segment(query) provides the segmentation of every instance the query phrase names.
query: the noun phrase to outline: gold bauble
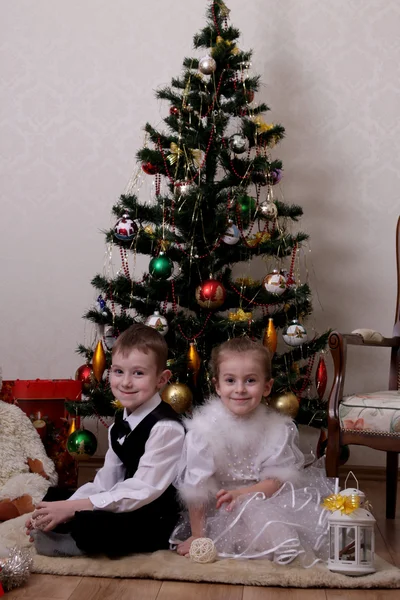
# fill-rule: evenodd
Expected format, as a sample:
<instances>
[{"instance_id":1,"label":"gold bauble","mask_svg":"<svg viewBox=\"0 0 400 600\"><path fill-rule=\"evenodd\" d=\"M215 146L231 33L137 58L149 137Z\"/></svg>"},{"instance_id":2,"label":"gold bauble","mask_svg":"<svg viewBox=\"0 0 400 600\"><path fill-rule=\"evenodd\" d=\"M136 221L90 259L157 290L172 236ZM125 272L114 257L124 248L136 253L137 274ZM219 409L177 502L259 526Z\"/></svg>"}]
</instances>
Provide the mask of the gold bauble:
<instances>
[{"instance_id":1,"label":"gold bauble","mask_svg":"<svg viewBox=\"0 0 400 600\"><path fill-rule=\"evenodd\" d=\"M299 409L299 401L297 397L293 392L287 391L287 392L272 395L269 400L268 405L272 408L283 414L295 419L298 413Z\"/></svg>"},{"instance_id":2,"label":"gold bauble","mask_svg":"<svg viewBox=\"0 0 400 600\"><path fill-rule=\"evenodd\" d=\"M161 395L162 400L167 403L179 414L187 412L191 407L193 398L192 393L190 389L187 385L180 383L173 383L167 385L164 389Z\"/></svg>"}]
</instances>

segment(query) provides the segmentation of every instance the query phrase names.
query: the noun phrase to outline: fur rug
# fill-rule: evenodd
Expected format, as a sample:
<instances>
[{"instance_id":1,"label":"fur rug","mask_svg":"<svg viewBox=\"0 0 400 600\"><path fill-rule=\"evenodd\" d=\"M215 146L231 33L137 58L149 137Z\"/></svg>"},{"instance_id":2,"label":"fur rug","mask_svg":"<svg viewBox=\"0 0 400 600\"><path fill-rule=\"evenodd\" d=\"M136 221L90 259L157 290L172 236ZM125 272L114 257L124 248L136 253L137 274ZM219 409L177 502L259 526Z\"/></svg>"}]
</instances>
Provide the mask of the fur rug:
<instances>
[{"instance_id":1,"label":"fur rug","mask_svg":"<svg viewBox=\"0 0 400 600\"><path fill-rule=\"evenodd\" d=\"M71 575L88 576L169 580L222 583L265 586L274 586L308 588L322 587L331 588L400 588L400 570L376 556L376 573L361 577L350 577L330 572L323 564L307 569L300 568L295 562L287 566L278 566L266 560L220 560L214 563L205 565L198 564L169 551L160 551L153 554L134 555L115 560L105 558L51 558L37 555L29 542L24 530L24 524L28 516L23 516L0 524L0 545L31 547L34 558L33 572L60 575Z\"/></svg>"}]
</instances>

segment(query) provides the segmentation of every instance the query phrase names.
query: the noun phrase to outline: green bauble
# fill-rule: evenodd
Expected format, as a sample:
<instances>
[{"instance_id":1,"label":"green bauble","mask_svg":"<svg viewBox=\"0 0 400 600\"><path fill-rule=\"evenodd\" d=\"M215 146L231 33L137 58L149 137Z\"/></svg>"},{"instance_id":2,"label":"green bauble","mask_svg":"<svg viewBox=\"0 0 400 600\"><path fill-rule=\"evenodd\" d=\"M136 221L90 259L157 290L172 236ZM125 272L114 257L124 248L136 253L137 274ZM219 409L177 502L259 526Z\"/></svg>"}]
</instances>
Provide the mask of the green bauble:
<instances>
[{"instance_id":1,"label":"green bauble","mask_svg":"<svg viewBox=\"0 0 400 600\"><path fill-rule=\"evenodd\" d=\"M172 260L168 258L165 254L161 253L156 257L152 258L149 264L149 272L153 278L159 280L164 280L169 278L173 270L173 264Z\"/></svg>"},{"instance_id":2,"label":"green bauble","mask_svg":"<svg viewBox=\"0 0 400 600\"><path fill-rule=\"evenodd\" d=\"M238 201L241 213L247 215L255 210L256 206L256 202L254 198L250 196L246 195L243 195L238 198Z\"/></svg>"},{"instance_id":3,"label":"green bauble","mask_svg":"<svg viewBox=\"0 0 400 600\"><path fill-rule=\"evenodd\" d=\"M76 460L83 460L93 456L96 451L97 447L97 440L94 434L87 430L82 430L80 429L75 431L68 437L67 444L67 449L71 456Z\"/></svg>"}]
</instances>

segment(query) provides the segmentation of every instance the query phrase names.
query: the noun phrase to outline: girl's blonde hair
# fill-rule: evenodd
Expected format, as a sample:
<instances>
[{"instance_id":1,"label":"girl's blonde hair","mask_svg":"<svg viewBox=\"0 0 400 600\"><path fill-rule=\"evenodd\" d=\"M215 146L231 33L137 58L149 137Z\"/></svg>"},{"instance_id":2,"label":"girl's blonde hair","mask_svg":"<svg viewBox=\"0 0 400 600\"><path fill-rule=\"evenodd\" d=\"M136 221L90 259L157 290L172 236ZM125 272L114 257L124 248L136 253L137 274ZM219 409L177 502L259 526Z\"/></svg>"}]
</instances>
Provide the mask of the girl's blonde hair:
<instances>
[{"instance_id":1,"label":"girl's blonde hair","mask_svg":"<svg viewBox=\"0 0 400 600\"><path fill-rule=\"evenodd\" d=\"M264 368L266 380L270 380L272 375L271 356L269 350L260 343L252 341L248 336L233 338L212 349L210 364L211 366L212 376L217 380L219 376L219 368L224 355L231 353L247 353L251 352L257 355Z\"/></svg>"}]
</instances>

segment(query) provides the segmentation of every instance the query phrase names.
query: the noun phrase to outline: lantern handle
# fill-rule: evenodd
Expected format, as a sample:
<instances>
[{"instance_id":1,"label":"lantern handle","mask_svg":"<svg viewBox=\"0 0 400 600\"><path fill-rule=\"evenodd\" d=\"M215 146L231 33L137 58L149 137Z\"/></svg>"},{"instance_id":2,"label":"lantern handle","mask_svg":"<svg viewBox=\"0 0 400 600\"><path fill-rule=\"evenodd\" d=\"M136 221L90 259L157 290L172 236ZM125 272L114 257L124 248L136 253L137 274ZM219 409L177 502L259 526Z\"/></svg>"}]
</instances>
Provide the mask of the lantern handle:
<instances>
[{"instance_id":1,"label":"lantern handle","mask_svg":"<svg viewBox=\"0 0 400 600\"><path fill-rule=\"evenodd\" d=\"M356 483L356 489L359 490L359 485L358 481L356 477L352 471L349 471L346 478L344 486L345 490L347 487L347 482L350 476L352 476L354 479Z\"/></svg>"}]
</instances>

